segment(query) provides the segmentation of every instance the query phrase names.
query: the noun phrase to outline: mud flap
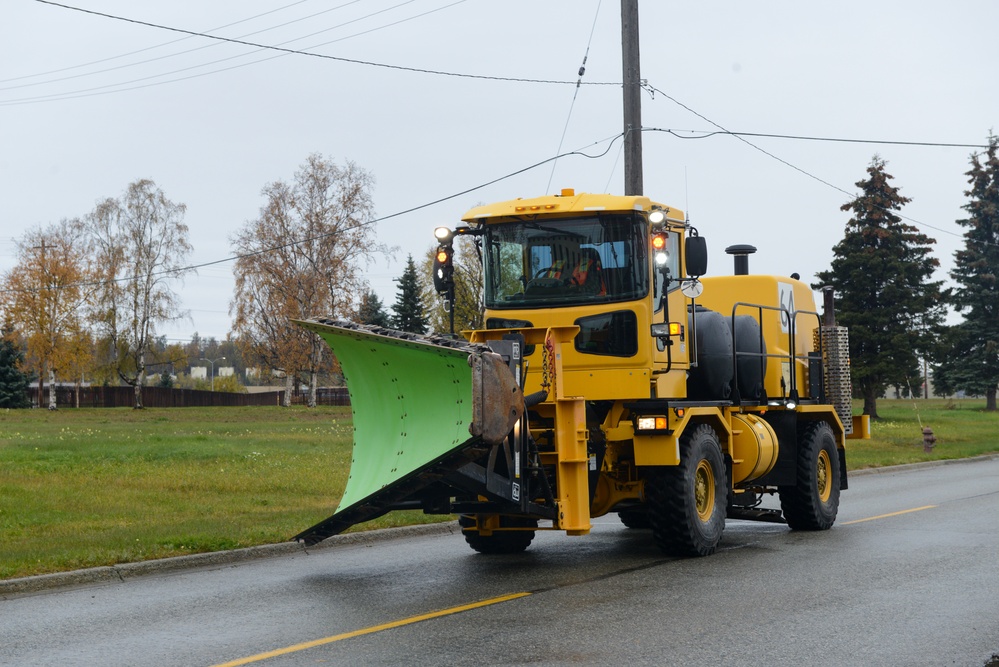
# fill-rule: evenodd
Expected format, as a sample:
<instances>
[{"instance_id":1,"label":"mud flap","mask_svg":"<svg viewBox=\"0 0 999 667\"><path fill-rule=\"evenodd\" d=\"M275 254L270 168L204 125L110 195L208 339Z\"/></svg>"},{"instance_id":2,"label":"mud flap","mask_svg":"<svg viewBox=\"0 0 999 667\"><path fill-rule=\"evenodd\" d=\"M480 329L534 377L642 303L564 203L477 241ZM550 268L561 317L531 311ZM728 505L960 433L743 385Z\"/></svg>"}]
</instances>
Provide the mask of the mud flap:
<instances>
[{"instance_id":1,"label":"mud flap","mask_svg":"<svg viewBox=\"0 0 999 667\"><path fill-rule=\"evenodd\" d=\"M359 523L379 517L400 502L485 453L490 445L503 440L523 413L523 394L502 358L485 348L450 339L415 335L338 320L311 320L295 322L321 336L329 345L339 361L350 394L354 427L353 453L348 482L334 515L294 537L311 545Z\"/></svg>"}]
</instances>

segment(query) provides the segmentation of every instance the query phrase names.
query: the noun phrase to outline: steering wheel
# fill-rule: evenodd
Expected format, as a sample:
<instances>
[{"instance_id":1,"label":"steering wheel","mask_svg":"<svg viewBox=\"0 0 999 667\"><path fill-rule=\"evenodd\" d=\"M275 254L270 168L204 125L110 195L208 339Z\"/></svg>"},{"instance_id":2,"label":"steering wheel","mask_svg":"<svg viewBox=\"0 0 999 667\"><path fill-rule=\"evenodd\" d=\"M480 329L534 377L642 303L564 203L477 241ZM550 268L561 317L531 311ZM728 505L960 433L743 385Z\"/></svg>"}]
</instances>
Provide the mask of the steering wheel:
<instances>
[{"instance_id":1,"label":"steering wheel","mask_svg":"<svg viewBox=\"0 0 999 667\"><path fill-rule=\"evenodd\" d=\"M528 289L536 288L541 289L548 289L563 286L564 282L561 278L539 277L531 280L528 284Z\"/></svg>"}]
</instances>

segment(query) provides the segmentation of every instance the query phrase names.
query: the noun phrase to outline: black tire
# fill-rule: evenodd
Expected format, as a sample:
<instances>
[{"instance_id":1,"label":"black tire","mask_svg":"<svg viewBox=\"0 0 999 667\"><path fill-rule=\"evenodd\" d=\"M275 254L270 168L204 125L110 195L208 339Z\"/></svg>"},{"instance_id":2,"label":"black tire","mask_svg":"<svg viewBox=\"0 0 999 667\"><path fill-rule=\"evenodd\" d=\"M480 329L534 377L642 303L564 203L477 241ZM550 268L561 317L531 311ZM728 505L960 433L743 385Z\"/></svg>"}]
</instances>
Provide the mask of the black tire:
<instances>
[{"instance_id":1,"label":"black tire","mask_svg":"<svg viewBox=\"0 0 999 667\"><path fill-rule=\"evenodd\" d=\"M827 530L834 524L838 511L841 480L840 460L833 431L827 422L808 422L798 432L797 481L796 485L778 487L778 494L785 519L792 530Z\"/></svg>"},{"instance_id":2,"label":"black tire","mask_svg":"<svg viewBox=\"0 0 999 667\"><path fill-rule=\"evenodd\" d=\"M657 468L646 480L646 496L653 537L660 548L672 555L700 557L714 553L724 530L728 492L727 472L718 438L714 430L707 424L700 424L682 435L680 441L680 465Z\"/></svg>"},{"instance_id":3,"label":"black tire","mask_svg":"<svg viewBox=\"0 0 999 667\"><path fill-rule=\"evenodd\" d=\"M459 515L459 523L466 542L476 552L484 554L511 554L520 553L527 549L535 537L534 528L537 528L537 520L525 517L500 516L500 527L505 528L520 527L533 529L531 530L505 531L495 531L490 535L480 535L476 528L477 522L474 515Z\"/></svg>"},{"instance_id":4,"label":"black tire","mask_svg":"<svg viewBox=\"0 0 999 667\"><path fill-rule=\"evenodd\" d=\"M619 518L626 528L635 529L647 529L651 527L651 523L647 511L634 510L623 510L618 512Z\"/></svg>"}]
</instances>

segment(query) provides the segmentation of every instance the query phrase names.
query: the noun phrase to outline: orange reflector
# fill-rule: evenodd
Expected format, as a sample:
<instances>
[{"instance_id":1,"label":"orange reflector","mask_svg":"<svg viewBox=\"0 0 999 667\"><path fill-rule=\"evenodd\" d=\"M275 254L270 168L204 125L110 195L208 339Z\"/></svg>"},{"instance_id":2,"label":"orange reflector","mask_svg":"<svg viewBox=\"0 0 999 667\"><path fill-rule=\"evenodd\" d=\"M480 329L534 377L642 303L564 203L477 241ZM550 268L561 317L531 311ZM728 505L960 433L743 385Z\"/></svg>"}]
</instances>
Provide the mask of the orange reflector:
<instances>
[{"instance_id":1,"label":"orange reflector","mask_svg":"<svg viewBox=\"0 0 999 667\"><path fill-rule=\"evenodd\" d=\"M681 408L677 408L675 411L677 416L681 419L683 417L685 413L685 409Z\"/></svg>"}]
</instances>

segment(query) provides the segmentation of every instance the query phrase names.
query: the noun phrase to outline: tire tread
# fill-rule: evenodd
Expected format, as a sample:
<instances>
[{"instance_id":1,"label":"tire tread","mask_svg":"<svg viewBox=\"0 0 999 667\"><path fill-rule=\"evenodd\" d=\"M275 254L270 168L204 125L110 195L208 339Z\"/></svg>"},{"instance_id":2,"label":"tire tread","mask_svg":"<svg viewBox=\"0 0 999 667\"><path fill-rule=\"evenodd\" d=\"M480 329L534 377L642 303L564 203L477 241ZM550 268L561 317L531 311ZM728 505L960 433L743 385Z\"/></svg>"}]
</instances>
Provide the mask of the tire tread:
<instances>
[{"instance_id":1,"label":"tire tread","mask_svg":"<svg viewBox=\"0 0 999 667\"><path fill-rule=\"evenodd\" d=\"M681 436L680 445L681 456L680 465L660 468L646 480L646 495L649 517L655 541L662 550L672 555L696 557L709 555L715 552L723 530L726 512L725 503L728 492L727 475L717 436L709 424L700 424ZM695 501L691 492L692 477L701 458L696 451L706 447L714 448L712 467L715 474L715 510L709 523L704 525L697 513Z\"/></svg>"},{"instance_id":2,"label":"tire tread","mask_svg":"<svg viewBox=\"0 0 999 667\"><path fill-rule=\"evenodd\" d=\"M835 443L835 437L830 426L825 421L814 421L806 424L799 429L797 462L796 467L797 482L793 485L779 487L778 492L782 511L789 527L793 530L819 531L831 528L835 521L838 510L841 475L839 458ZM824 504L819 498L815 476L816 464L819 450L828 447L831 442L831 450L830 454L832 473L831 480L832 488L829 500Z\"/></svg>"}]
</instances>

